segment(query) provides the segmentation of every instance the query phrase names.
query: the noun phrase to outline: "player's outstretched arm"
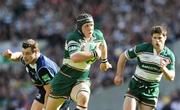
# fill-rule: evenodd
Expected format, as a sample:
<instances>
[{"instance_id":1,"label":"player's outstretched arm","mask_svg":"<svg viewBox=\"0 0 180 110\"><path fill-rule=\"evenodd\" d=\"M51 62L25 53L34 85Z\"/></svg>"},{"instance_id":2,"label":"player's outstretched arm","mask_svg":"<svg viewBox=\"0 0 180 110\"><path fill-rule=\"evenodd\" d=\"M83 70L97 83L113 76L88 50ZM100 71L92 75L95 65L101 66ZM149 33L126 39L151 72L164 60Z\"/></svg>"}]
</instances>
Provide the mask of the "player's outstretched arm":
<instances>
[{"instance_id":1,"label":"player's outstretched arm","mask_svg":"<svg viewBox=\"0 0 180 110\"><path fill-rule=\"evenodd\" d=\"M10 49L6 49L8 50L5 50L2 54L4 57L10 60L15 61L19 61L22 56L22 52L15 52L13 53Z\"/></svg>"}]
</instances>

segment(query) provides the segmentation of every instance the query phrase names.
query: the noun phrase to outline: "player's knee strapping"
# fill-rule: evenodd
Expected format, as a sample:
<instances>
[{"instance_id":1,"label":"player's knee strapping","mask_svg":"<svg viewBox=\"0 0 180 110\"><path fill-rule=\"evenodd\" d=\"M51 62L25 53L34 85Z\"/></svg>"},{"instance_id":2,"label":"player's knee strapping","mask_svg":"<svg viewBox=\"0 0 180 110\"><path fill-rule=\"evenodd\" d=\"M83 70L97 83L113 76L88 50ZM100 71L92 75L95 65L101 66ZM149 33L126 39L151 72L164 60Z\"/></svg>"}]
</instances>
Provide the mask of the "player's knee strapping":
<instances>
[{"instance_id":1,"label":"player's knee strapping","mask_svg":"<svg viewBox=\"0 0 180 110\"><path fill-rule=\"evenodd\" d=\"M76 110L87 110L87 107L82 107L84 106L77 105L75 109Z\"/></svg>"},{"instance_id":2,"label":"player's knee strapping","mask_svg":"<svg viewBox=\"0 0 180 110\"><path fill-rule=\"evenodd\" d=\"M88 93L88 97L90 93L90 90L89 85L84 82L82 83L81 83L75 86L72 90L71 94L71 98L76 102L77 102L78 95L83 92Z\"/></svg>"},{"instance_id":3,"label":"player's knee strapping","mask_svg":"<svg viewBox=\"0 0 180 110\"><path fill-rule=\"evenodd\" d=\"M76 99L78 98L79 95L82 95L82 94L85 95L85 94L88 94L88 95L90 94L88 90L83 89L78 91L76 95ZM84 94L83 93L84 93Z\"/></svg>"}]
</instances>

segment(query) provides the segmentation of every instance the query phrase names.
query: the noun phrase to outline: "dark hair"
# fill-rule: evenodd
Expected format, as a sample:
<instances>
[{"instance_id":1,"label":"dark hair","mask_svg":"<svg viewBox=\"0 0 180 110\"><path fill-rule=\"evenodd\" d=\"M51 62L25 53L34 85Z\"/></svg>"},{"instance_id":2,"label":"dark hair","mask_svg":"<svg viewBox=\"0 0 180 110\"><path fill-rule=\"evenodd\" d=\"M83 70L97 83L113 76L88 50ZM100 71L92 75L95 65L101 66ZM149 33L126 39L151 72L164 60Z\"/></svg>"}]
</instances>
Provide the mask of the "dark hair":
<instances>
[{"instance_id":1,"label":"dark hair","mask_svg":"<svg viewBox=\"0 0 180 110\"><path fill-rule=\"evenodd\" d=\"M77 15L76 21L77 29L81 32L82 32L82 28L83 24L87 23L94 22L93 18L90 14L86 13L84 13L80 14L78 17Z\"/></svg>"},{"instance_id":2,"label":"dark hair","mask_svg":"<svg viewBox=\"0 0 180 110\"><path fill-rule=\"evenodd\" d=\"M38 47L38 43L34 40L33 39L29 39L25 41L22 43L22 48L24 48L25 49L30 47L33 53L34 52L39 52L40 51Z\"/></svg>"},{"instance_id":3,"label":"dark hair","mask_svg":"<svg viewBox=\"0 0 180 110\"><path fill-rule=\"evenodd\" d=\"M167 30L165 26L153 26L151 31L151 35L155 34L153 33L163 34L163 36L166 36L167 34Z\"/></svg>"}]
</instances>

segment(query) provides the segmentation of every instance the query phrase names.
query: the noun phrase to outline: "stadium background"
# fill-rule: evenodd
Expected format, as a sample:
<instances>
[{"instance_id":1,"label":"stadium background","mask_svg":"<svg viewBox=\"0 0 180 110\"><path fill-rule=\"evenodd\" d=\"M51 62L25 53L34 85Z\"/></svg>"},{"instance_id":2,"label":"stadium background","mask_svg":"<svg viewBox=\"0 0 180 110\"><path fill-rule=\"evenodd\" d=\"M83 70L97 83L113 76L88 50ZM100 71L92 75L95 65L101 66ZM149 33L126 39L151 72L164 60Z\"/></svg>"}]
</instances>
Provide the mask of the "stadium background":
<instances>
[{"instance_id":1,"label":"stadium background","mask_svg":"<svg viewBox=\"0 0 180 110\"><path fill-rule=\"evenodd\" d=\"M174 82L168 82L163 79L161 82L161 86L160 97L157 110L180 110L180 89L179 82L180 74L178 73L180 70L180 50L178 49L180 46L180 0L0 0L0 52L1 52L9 48L13 51L19 51L21 48L21 41L28 38L36 39L40 44L41 52L49 57L61 65L63 54L65 36L74 29L74 24L73 20L75 16L81 12L88 12L92 14L96 24L96 28L101 28L108 43L109 54L108 58L113 65L113 68L106 73L101 73L98 68L98 63L92 66L91 70L92 72L91 77L93 82L92 85L92 95L89 106L90 106L89 110L122 110L123 96L127 88L128 80L133 73L136 61L128 62L125 71L125 84L121 87L115 87L113 84L113 79L119 54L124 50L136 44L146 41L150 41L149 31L152 26L156 24L160 24L167 25L168 29L168 39L166 43L175 53L176 57L176 77ZM0 56L0 110L28 110L35 94L36 90L31 84L29 78L21 64L12 63Z\"/></svg>"}]
</instances>

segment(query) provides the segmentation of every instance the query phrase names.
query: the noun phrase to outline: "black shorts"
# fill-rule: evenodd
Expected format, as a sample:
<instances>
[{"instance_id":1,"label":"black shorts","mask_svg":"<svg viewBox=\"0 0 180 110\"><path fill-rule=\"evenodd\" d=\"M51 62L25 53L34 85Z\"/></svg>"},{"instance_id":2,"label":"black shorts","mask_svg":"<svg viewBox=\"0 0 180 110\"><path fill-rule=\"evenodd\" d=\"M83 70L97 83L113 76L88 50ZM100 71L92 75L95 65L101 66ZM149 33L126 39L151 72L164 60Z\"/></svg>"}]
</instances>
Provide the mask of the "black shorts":
<instances>
[{"instance_id":1,"label":"black shorts","mask_svg":"<svg viewBox=\"0 0 180 110\"><path fill-rule=\"evenodd\" d=\"M35 100L36 100L41 103L44 104L45 96L46 92L44 88L45 87L40 86L36 86L38 89L38 93L36 95Z\"/></svg>"}]
</instances>

